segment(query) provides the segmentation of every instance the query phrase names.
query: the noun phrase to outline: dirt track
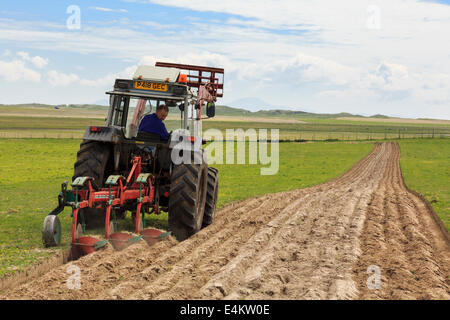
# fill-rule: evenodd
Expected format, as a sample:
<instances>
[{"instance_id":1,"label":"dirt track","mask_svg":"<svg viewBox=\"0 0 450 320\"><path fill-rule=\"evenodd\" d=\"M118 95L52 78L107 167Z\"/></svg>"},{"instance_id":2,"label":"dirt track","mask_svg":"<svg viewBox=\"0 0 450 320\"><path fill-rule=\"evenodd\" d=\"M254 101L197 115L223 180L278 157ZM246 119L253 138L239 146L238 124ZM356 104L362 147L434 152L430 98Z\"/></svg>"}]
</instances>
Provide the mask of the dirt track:
<instances>
[{"instance_id":1,"label":"dirt track","mask_svg":"<svg viewBox=\"0 0 450 320\"><path fill-rule=\"evenodd\" d=\"M61 266L39 278L7 292L1 299L238 299L406 299L413 298L450 299L450 245L432 217L433 213L423 200L404 186L400 170L398 145L393 143L375 144L374 150L345 174L330 182L307 189L271 194L231 204L220 211L214 224L180 244L171 238L151 247L142 242L117 253L110 247L69 264ZM67 267L73 263L81 268L81 289L71 291L66 287ZM379 290L369 290L365 282L372 275L366 271L370 265L377 265L381 273L381 286Z\"/></svg>"}]
</instances>

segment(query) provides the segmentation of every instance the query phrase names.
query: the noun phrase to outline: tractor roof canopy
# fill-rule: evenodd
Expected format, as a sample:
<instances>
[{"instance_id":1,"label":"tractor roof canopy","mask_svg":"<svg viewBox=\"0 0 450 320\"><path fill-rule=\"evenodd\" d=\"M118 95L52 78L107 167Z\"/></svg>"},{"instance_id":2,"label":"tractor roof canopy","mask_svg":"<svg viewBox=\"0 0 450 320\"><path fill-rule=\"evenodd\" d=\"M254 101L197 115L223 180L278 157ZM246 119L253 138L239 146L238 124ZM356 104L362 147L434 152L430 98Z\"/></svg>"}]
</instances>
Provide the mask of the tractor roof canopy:
<instances>
[{"instance_id":1,"label":"tractor roof canopy","mask_svg":"<svg viewBox=\"0 0 450 320\"><path fill-rule=\"evenodd\" d=\"M196 92L187 89L208 85L212 88L212 93L214 97L223 97L224 69L200 66L186 65L161 62L156 62L155 66L142 65L138 67L132 79L116 79L114 86L114 90L105 93L110 94L125 95L137 97L159 99L166 99L182 101L189 96L195 96Z\"/></svg>"},{"instance_id":2,"label":"tractor roof canopy","mask_svg":"<svg viewBox=\"0 0 450 320\"><path fill-rule=\"evenodd\" d=\"M141 65L137 69L133 76L133 80L149 80L167 82L177 82L181 71L177 68L159 67L155 66Z\"/></svg>"}]
</instances>

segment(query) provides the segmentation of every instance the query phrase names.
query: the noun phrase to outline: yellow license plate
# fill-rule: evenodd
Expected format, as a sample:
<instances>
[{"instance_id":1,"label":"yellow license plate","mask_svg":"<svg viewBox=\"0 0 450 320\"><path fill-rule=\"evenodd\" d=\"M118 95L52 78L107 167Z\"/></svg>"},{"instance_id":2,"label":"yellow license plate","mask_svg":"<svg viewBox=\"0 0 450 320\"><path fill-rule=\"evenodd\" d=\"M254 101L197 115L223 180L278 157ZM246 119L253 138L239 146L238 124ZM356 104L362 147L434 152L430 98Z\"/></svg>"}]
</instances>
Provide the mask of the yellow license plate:
<instances>
[{"instance_id":1,"label":"yellow license plate","mask_svg":"<svg viewBox=\"0 0 450 320\"><path fill-rule=\"evenodd\" d=\"M168 84L149 82L151 81L135 81L135 87L136 89L140 89L156 91L167 91L168 89Z\"/></svg>"}]
</instances>

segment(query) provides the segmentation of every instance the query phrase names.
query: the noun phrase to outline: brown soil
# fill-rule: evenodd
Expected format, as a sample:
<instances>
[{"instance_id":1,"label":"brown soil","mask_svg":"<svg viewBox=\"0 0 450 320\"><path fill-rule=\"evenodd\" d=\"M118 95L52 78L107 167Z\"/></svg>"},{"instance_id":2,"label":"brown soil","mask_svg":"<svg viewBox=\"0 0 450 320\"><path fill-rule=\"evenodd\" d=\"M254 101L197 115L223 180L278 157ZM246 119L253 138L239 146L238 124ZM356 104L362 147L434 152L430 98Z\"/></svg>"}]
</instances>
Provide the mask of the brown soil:
<instances>
[{"instance_id":1,"label":"brown soil","mask_svg":"<svg viewBox=\"0 0 450 320\"><path fill-rule=\"evenodd\" d=\"M418 196L405 188L400 170L398 145L393 143L376 144L372 152L341 177L311 188L267 195L231 204L219 211L215 223L180 244L170 238L150 247L141 242L117 253L110 247L71 263L57 267L52 271L32 281L9 290L0 299L400 299L419 298L450 299L449 267L450 247L442 229L436 224L431 208ZM65 283L69 277L67 267L77 265L81 271L81 289L69 290ZM381 273L381 289L368 290L366 283L370 274L366 270L371 265L377 265Z\"/></svg>"},{"instance_id":2,"label":"brown soil","mask_svg":"<svg viewBox=\"0 0 450 320\"><path fill-rule=\"evenodd\" d=\"M361 237L361 243L362 253L354 269L355 280L359 286L359 299L450 299L450 249L448 234L428 204L416 193L411 191L405 186L398 163L400 154L397 146L389 162L393 164L387 167L382 180L377 190L372 196L371 202L367 210L366 219ZM381 282L379 290L369 290L366 284L368 274L364 275L368 265L378 265L381 269Z\"/></svg>"}]
</instances>

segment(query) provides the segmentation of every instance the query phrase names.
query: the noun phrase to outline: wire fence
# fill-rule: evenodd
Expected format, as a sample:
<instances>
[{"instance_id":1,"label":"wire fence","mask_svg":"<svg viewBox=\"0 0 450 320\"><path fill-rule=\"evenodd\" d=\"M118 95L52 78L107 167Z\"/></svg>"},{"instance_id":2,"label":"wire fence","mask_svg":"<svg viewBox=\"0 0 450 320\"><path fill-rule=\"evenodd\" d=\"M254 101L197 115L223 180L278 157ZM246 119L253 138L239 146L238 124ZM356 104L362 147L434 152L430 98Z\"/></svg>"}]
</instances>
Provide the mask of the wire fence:
<instances>
[{"instance_id":1,"label":"wire fence","mask_svg":"<svg viewBox=\"0 0 450 320\"><path fill-rule=\"evenodd\" d=\"M335 126L331 131L323 130L300 130L296 131L279 129L279 141L293 142L304 141L359 141L405 139L417 139L450 138L450 127L434 128L425 127L425 128L410 127L392 128L373 128L373 130L366 128L359 130L352 129L351 131L336 130ZM0 138L15 139L82 139L84 131L48 130L44 131L30 130L25 130L21 131L15 130L0 130ZM270 129L268 129L269 139L270 140ZM225 136L225 131L222 129Z\"/></svg>"},{"instance_id":2,"label":"wire fence","mask_svg":"<svg viewBox=\"0 0 450 320\"><path fill-rule=\"evenodd\" d=\"M11 139L80 139L83 137L84 131L82 132L44 132L22 131L0 131L0 138Z\"/></svg>"}]
</instances>

